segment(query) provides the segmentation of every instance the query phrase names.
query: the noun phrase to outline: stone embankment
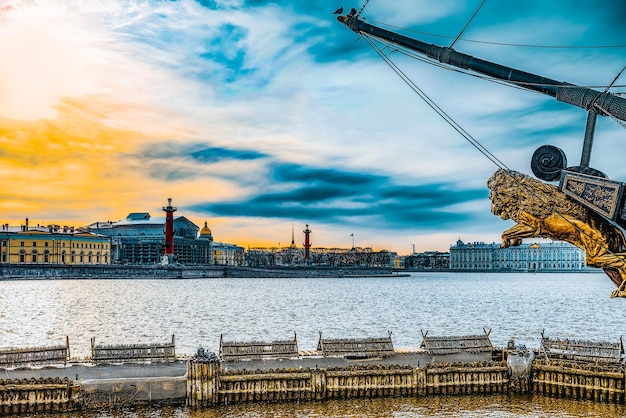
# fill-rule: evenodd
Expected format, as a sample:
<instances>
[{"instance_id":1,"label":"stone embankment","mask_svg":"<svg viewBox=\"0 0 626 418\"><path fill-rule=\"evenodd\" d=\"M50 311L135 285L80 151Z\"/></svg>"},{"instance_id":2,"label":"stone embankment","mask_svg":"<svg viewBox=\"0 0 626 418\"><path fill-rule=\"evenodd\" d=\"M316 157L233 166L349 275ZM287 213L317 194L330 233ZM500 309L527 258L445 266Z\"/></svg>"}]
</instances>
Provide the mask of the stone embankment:
<instances>
[{"instance_id":1,"label":"stone embankment","mask_svg":"<svg viewBox=\"0 0 626 418\"><path fill-rule=\"evenodd\" d=\"M267 278L280 277L330 277L334 278L339 277L384 277L399 276L400 274L394 273L391 268L377 267L347 267L343 268L329 267L282 267L260 268L246 267L226 266L224 269L224 277L231 277Z\"/></svg>"},{"instance_id":2,"label":"stone embankment","mask_svg":"<svg viewBox=\"0 0 626 418\"><path fill-rule=\"evenodd\" d=\"M184 279L230 277L238 278L307 277L384 277L399 276L390 268L381 268L353 267L348 268L288 267L258 268L230 266L197 266L161 265L109 265L87 266L64 265L0 264L0 280L29 279L33 280L44 279Z\"/></svg>"},{"instance_id":3,"label":"stone embankment","mask_svg":"<svg viewBox=\"0 0 626 418\"><path fill-rule=\"evenodd\" d=\"M0 278L5 279L128 279L177 279L211 277L223 277L225 271L220 267L208 267L145 265L109 265L87 266L63 265L50 265L13 264L9 265L0 265Z\"/></svg>"}]
</instances>

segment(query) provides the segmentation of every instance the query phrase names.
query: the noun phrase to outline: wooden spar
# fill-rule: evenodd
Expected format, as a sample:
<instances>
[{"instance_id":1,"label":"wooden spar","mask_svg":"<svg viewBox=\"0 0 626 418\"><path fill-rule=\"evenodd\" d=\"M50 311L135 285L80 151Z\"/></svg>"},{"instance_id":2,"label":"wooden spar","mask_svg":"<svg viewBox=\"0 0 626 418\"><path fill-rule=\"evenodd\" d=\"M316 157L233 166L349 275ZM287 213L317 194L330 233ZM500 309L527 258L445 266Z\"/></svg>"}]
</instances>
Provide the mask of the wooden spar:
<instances>
[{"instance_id":1,"label":"wooden spar","mask_svg":"<svg viewBox=\"0 0 626 418\"><path fill-rule=\"evenodd\" d=\"M609 115L626 122L626 99L607 92L602 92L568 83L555 80L498 64L458 52L452 48L430 44L383 29L360 20L356 14L356 10L352 9L346 16L338 16L337 20L353 31L362 35L369 35L386 41L401 47L409 49L434 60L460 68L470 70L514 85L525 89L531 90L555 97L559 101L579 107L604 116Z\"/></svg>"}]
</instances>

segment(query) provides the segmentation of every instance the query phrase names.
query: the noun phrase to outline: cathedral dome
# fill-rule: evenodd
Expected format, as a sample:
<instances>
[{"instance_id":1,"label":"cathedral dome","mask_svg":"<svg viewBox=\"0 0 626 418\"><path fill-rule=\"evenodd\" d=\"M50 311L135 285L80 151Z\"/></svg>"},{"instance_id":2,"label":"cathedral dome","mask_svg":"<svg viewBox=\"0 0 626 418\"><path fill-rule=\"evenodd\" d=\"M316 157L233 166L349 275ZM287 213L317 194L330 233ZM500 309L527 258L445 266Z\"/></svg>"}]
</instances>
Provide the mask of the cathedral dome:
<instances>
[{"instance_id":1,"label":"cathedral dome","mask_svg":"<svg viewBox=\"0 0 626 418\"><path fill-rule=\"evenodd\" d=\"M205 220L204 227L200 230L199 237L200 238L211 239L212 241L212 232L208 226L206 221Z\"/></svg>"}]
</instances>

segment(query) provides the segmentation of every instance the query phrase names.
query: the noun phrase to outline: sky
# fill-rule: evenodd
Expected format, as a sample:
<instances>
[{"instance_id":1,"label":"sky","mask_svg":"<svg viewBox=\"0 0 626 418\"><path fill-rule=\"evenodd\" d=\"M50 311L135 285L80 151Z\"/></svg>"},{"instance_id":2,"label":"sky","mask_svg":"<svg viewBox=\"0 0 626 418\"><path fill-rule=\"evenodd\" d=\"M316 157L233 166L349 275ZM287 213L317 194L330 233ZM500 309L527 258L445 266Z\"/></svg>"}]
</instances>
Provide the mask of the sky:
<instances>
[{"instance_id":1,"label":"sky","mask_svg":"<svg viewBox=\"0 0 626 418\"><path fill-rule=\"evenodd\" d=\"M87 225L97 221L119 221L131 212L147 212L160 217L169 197L180 215L201 226L207 221L215 240L246 246L288 246L294 229L296 245L302 245L304 225L310 225L313 247L370 247L407 254L413 251L447 250L456 240L494 242L511 224L491 214L486 182L497 167L446 123L385 62L368 43L336 20L337 7L362 9L362 19L437 45L450 46L479 6L482 0L311 1L217 0L148 1L140 0L0 0L0 222L20 226L28 217L30 224ZM487 0L453 47L458 51L550 78L604 90L626 64L626 5L623 1L563 0ZM388 56L419 88L508 168L530 174L530 158L537 147L550 143L563 149L570 165L579 165L586 115L585 111L549 97L448 70L387 50ZM599 119L590 165L617 180L626 180L626 167L620 153L626 130L608 117ZM625 93L625 75L616 81L611 92Z\"/></svg>"}]
</instances>

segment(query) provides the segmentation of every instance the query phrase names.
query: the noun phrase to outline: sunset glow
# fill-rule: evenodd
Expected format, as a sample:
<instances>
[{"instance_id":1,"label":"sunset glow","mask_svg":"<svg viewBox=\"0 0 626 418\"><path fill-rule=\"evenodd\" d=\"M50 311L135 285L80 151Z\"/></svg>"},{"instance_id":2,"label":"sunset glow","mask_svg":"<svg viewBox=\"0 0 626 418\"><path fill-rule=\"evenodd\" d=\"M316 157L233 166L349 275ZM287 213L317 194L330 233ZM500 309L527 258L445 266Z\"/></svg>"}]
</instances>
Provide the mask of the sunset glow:
<instances>
[{"instance_id":1,"label":"sunset glow","mask_svg":"<svg viewBox=\"0 0 626 418\"><path fill-rule=\"evenodd\" d=\"M496 168L425 105L358 36L337 22L332 12L339 4L226 0L206 1L108 0L88 1L0 0L0 175L3 180L0 222L18 226L27 217L33 223L84 226L93 222L123 219L129 212L144 211L162 217L161 207L170 196L181 214L201 226L207 220L216 240L247 246L288 244L294 224L299 247L305 223L311 226L314 247L349 247L353 233L356 245L396 251L445 250L458 239L493 241L509 226L490 213L486 181ZM525 1L511 7L488 1L454 48L461 51L552 78L603 89L623 66L626 6L583 1L574 9L560 2ZM538 146L549 143L562 147L572 162L579 158L586 112L541 96L398 57L400 65L421 88L512 169L528 173L531 154ZM442 35L424 40L446 45L455 37L480 2L370 1L362 16L426 33ZM624 139L624 129L606 117L599 122L592 164L616 179L626 181L626 168L612 150ZM611 91L624 93L626 81L619 79ZM536 48L544 44L571 48ZM503 46L494 42L536 47ZM363 6L352 1L343 8Z\"/></svg>"}]
</instances>

